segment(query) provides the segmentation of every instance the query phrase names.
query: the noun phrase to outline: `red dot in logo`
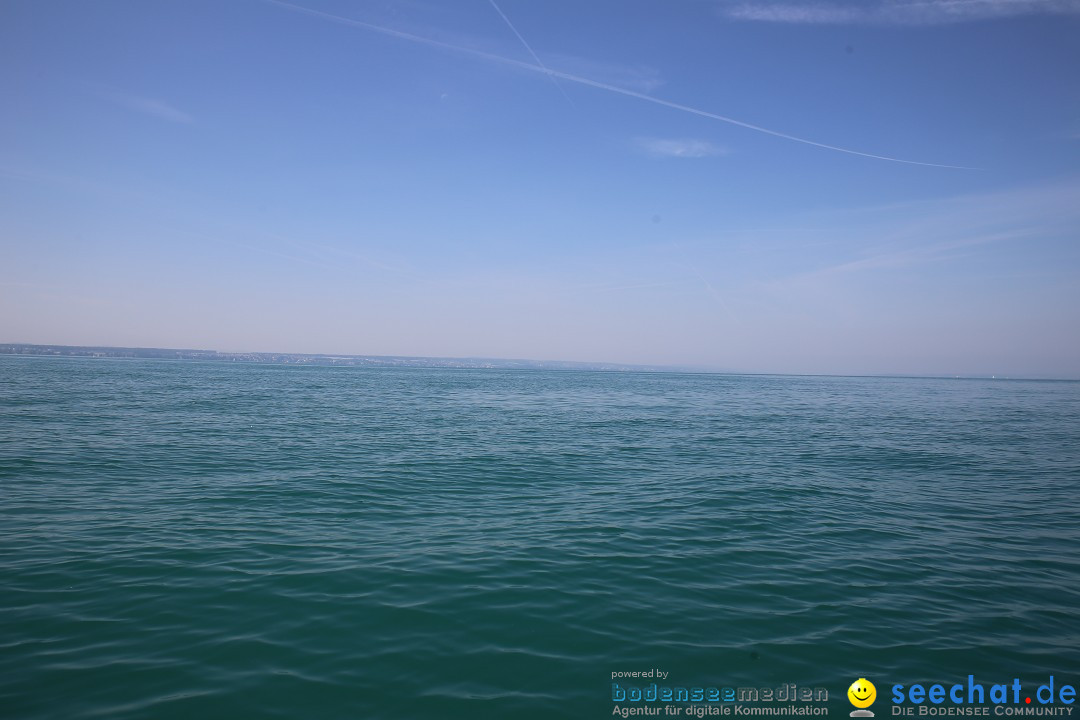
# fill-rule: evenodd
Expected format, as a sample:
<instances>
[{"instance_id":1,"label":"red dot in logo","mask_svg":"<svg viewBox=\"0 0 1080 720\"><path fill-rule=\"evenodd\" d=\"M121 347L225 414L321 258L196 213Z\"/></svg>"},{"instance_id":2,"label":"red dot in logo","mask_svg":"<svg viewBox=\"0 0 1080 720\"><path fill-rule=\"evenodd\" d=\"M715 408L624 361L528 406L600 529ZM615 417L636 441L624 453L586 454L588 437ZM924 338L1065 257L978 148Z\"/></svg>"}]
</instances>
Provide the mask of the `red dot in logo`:
<instances>
[{"instance_id":1,"label":"red dot in logo","mask_svg":"<svg viewBox=\"0 0 1080 720\"><path fill-rule=\"evenodd\" d=\"M1031 703L1031 699L1032 698L1028 697L1025 699L1025 703L1029 704Z\"/></svg>"}]
</instances>

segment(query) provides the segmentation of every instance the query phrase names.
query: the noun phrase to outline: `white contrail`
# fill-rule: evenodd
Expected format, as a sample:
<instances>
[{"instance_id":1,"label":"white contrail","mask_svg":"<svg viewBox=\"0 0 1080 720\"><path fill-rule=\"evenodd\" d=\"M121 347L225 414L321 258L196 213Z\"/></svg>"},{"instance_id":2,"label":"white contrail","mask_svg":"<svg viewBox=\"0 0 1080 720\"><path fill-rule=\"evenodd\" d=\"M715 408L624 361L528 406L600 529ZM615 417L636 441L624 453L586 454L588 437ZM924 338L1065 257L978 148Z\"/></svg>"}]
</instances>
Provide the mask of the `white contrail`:
<instances>
[{"instance_id":1,"label":"white contrail","mask_svg":"<svg viewBox=\"0 0 1080 720\"><path fill-rule=\"evenodd\" d=\"M540 73L556 78L634 98L673 109L734 125L776 137L820 148L862 157L905 164L949 169L972 170L977 168L916 161L869 153L813 141L748 123L724 116L583 77L477 50L448 43L377 25L289 3L282 0L263 0L269 3L338 23L364 29L408 41L472 56L492 62Z\"/></svg>"},{"instance_id":2,"label":"white contrail","mask_svg":"<svg viewBox=\"0 0 1080 720\"><path fill-rule=\"evenodd\" d=\"M550 72L547 67L525 39L518 31L508 17L494 0L488 0L492 6L501 17L535 61L537 65L547 73L552 82L568 102L576 107L573 101L559 82Z\"/></svg>"}]
</instances>

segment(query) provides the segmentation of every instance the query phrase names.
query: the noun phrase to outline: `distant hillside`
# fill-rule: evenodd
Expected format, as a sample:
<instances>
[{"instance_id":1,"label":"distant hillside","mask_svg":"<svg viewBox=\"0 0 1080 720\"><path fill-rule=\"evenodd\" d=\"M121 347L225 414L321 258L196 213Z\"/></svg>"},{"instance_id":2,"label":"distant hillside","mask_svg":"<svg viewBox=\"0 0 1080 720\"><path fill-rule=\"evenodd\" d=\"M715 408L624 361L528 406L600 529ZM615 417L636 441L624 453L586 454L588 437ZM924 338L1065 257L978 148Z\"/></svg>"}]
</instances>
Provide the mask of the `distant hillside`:
<instances>
[{"instance_id":1,"label":"distant hillside","mask_svg":"<svg viewBox=\"0 0 1080 720\"><path fill-rule=\"evenodd\" d=\"M19 344L0 344L0 355L19 355L73 357L157 359L265 363L334 366L445 368L525 369L654 372L679 370L673 367L608 363L481 358L440 358L393 356L337 355L283 353L237 353L193 349L139 348Z\"/></svg>"}]
</instances>

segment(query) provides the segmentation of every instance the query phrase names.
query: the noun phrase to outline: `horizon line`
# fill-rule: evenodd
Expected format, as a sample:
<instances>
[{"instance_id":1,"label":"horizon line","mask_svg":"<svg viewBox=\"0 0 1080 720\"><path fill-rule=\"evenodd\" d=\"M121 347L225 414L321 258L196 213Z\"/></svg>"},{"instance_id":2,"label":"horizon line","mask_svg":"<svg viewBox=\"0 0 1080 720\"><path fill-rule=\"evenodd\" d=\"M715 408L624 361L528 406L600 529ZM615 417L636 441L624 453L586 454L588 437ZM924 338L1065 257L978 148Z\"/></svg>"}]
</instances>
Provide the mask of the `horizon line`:
<instances>
[{"instance_id":1,"label":"horizon line","mask_svg":"<svg viewBox=\"0 0 1080 720\"><path fill-rule=\"evenodd\" d=\"M3 351L7 348L50 348L83 350L154 351L201 353L218 355L287 356L328 359L389 359L445 361L491 361L509 363L557 364L591 366L579 368L509 367L496 369L512 371L553 371L614 372L620 370L605 370L602 366L609 366L629 372L777 377L869 378L890 379L995 380L1028 381L1080 382L1080 377L1061 377L1057 376L936 373L847 373L773 372L716 368L696 365L674 365L662 363L634 363L611 361L594 361L491 357L487 356L401 355L342 353L314 353L279 351L222 351L210 349L111 345L77 345L7 342L0 344L0 356L50 357L46 355ZM173 358L135 357L114 359L160 360ZM487 368L433 367L432 369L491 369ZM174 358L194 362L199 359ZM91 357L87 359L109 359ZM60 356L65 357L86 357L82 356Z\"/></svg>"}]
</instances>

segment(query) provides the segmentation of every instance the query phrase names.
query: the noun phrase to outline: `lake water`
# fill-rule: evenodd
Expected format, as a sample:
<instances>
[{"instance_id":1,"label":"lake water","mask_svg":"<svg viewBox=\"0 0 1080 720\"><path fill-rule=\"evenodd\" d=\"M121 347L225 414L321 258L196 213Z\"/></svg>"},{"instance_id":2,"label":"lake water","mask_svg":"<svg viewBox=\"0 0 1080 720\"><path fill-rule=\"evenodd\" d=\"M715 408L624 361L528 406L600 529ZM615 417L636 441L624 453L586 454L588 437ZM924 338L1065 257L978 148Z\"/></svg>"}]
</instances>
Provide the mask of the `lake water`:
<instances>
[{"instance_id":1,"label":"lake water","mask_svg":"<svg viewBox=\"0 0 1080 720\"><path fill-rule=\"evenodd\" d=\"M960 681L972 673L986 682L1080 681L1080 382L308 367L246 364L0 357L0 716L15 718L610 718L613 672L661 668L673 685L826 687L831 717L847 717L846 688L859 676L877 682L881 719L891 683Z\"/></svg>"}]
</instances>

